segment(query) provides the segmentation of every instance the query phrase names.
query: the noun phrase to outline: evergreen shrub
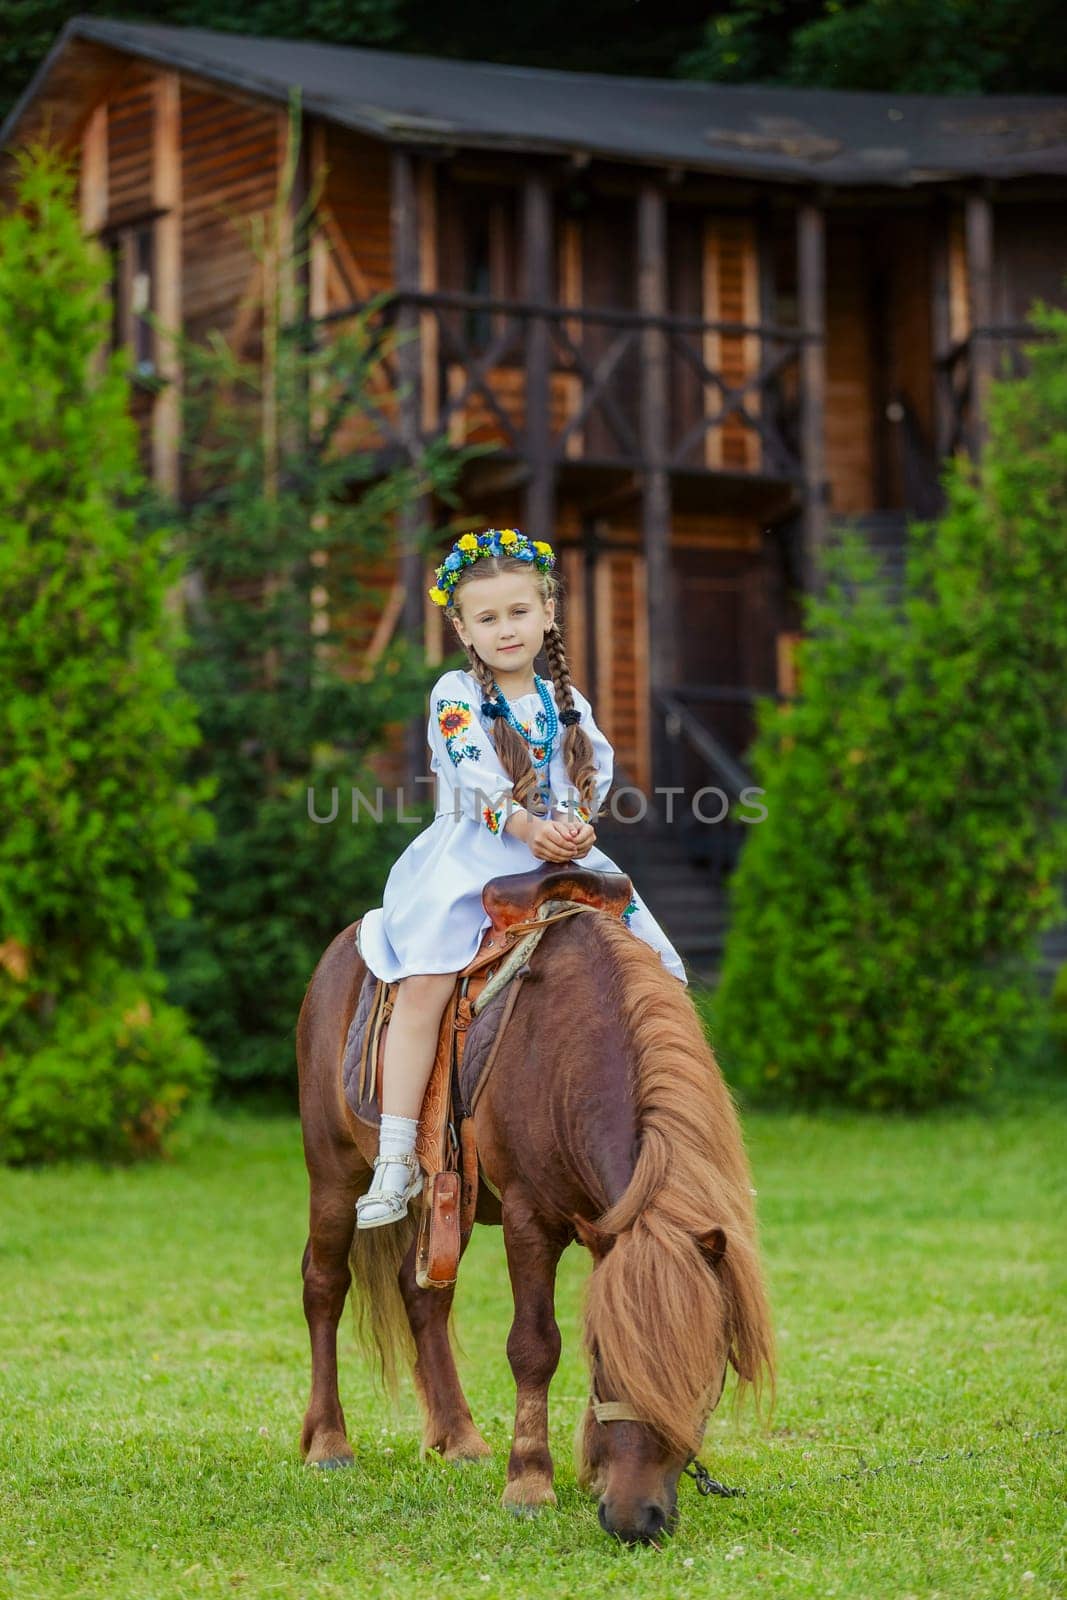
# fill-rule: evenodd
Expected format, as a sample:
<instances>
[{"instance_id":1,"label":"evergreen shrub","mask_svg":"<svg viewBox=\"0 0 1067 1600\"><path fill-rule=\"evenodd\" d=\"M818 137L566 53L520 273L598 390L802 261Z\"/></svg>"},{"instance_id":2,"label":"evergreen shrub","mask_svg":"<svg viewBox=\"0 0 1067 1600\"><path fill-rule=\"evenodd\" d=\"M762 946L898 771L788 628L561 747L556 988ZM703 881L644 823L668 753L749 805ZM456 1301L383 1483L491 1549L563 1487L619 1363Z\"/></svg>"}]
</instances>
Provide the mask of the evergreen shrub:
<instances>
[{"instance_id":1,"label":"evergreen shrub","mask_svg":"<svg viewBox=\"0 0 1067 1600\"><path fill-rule=\"evenodd\" d=\"M848 539L832 561L825 593L810 604L801 661L801 697L793 704L763 707L753 760L770 815L751 830L732 888L732 920L715 1012L719 1050L734 1081L749 1092L807 1102L830 1099L867 1106L918 1108L984 1090L998 1069L1032 1048L1036 936L1061 914L1059 889L1066 861L1061 800L1067 749L1064 688L1067 624L1067 315L1039 310L1036 321L1045 341L1030 348L1027 376L993 386L989 437L980 471L956 460L946 475L947 510L937 524L912 529L904 604L893 608L881 590L872 556Z\"/></svg>"},{"instance_id":2,"label":"evergreen shrub","mask_svg":"<svg viewBox=\"0 0 1067 1600\"><path fill-rule=\"evenodd\" d=\"M13 205L0 220L0 800L0 1159L33 1159L75 1151L109 1156L160 1147L169 1121L187 1095L204 1085L208 1064L179 1011L162 1003L150 917L183 915L192 885L188 852L210 829L205 788L183 782L184 764L197 738L193 702L177 682L178 632L165 602L178 574L164 531L135 510L142 488L122 356L109 359L108 266L100 249L83 239L71 175L53 156L39 151L19 158ZM137 1021L146 1006L152 1018L147 1030Z\"/></svg>"}]
</instances>

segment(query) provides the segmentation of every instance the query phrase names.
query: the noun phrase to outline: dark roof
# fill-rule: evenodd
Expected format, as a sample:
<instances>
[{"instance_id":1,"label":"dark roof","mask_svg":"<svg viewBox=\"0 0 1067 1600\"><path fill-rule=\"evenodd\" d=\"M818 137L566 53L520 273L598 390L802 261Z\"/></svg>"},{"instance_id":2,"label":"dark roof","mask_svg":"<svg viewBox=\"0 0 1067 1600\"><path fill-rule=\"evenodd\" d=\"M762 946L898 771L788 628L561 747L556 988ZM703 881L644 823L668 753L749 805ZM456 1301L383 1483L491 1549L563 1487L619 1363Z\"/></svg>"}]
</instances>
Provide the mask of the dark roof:
<instances>
[{"instance_id":1,"label":"dark roof","mask_svg":"<svg viewBox=\"0 0 1067 1600\"><path fill-rule=\"evenodd\" d=\"M1067 175L1067 97L951 97L725 85L598 75L449 60L294 41L79 17L68 23L37 77L0 132L0 141L11 135L62 54L78 39L122 51L275 100L286 100L291 87L299 85L305 110L389 141L498 149L571 153L779 181L905 186L976 176Z\"/></svg>"}]
</instances>

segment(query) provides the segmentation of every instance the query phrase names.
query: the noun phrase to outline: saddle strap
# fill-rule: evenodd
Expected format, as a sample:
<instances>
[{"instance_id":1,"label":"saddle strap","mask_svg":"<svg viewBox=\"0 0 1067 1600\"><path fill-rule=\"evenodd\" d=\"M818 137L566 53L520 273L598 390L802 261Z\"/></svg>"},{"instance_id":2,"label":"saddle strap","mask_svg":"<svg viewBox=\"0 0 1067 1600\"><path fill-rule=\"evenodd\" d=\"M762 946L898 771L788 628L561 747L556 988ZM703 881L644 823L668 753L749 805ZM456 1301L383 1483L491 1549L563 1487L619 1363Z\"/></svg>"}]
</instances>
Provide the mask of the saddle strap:
<instances>
[{"instance_id":1,"label":"saddle strap","mask_svg":"<svg viewBox=\"0 0 1067 1600\"><path fill-rule=\"evenodd\" d=\"M365 1102L373 1094L375 1085L374 1081L378 1060L381 1035L391 1016L396 992L396 984L387 985L379 981L376 986L371 1015L368 1020L364 1035L359 1071L359 1091L360 1103Z\"/></svg>"}]
</instances>

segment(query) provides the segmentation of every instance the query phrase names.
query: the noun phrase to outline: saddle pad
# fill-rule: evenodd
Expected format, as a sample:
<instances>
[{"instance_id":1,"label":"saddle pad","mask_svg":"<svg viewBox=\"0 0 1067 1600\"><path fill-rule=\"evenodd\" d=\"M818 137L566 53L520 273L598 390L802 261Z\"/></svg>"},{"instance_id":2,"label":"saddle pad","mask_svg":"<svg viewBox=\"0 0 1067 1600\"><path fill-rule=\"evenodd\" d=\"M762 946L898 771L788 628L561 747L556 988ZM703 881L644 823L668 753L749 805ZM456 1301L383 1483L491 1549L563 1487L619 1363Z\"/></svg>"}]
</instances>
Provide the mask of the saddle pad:
<instances>
[{"instance_id":1,"label":"saddle pad","mask_svg":"<svg viewBox=\"0 0 1067 1600\"><path fill-rule=\"evenodd\" d=\"M395 986L384 985L368 969L346 1039L342 1068L342 1080L346 1102L358 1120L377 1129L381 1116L379 1089L382 1057ZM443 1169L451 1073L451 1020L446 1008L420 1116L416 1138L416 1153L427 1176Z\"/></svg>"},{"instance_id":2,"label":"saddle pad","mask_svg":"<svg viewBox=\"0 0 1067 1600\"><path fill-rule=\"evenodd\" d=\"M435 1056L423 1102L416 1139L416 1152L424 1171L430 1176L446 1167L446 1134L449 1121L453 1050L464 1068L462 1081L471 1085L471 1098L463 1097L464 1114L470 1110L491 1054L499 1023L527 968L523 968L474 1021L470 1016L470 999L459 999L455 992L443 1015ZM342 1081L346 1102L356 1117L370 1127L380 1126L379 1084L385 1037L396 986L383 984L368 969L347 1034L342 1062ZM490 962L499 959L500 951L492 949L487 941L460 978L473 976L472 996L481 987L478 976ZM466 1058L472 1042L476 1043L475 1055L468 1065Z\"/></svg>"}]
</instances>

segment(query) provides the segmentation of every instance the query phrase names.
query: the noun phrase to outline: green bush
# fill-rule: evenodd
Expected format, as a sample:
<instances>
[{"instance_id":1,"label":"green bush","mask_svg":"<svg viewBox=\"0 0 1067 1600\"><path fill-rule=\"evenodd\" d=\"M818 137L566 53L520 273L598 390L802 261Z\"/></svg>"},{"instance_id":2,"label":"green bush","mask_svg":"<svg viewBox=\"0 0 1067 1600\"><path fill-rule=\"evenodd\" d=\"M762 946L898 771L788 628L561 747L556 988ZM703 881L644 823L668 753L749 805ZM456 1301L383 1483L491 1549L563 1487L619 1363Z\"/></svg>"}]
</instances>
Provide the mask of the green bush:
<instances>
[{"instance_id":1,"label":"green bush","mask_svg":"<svg viewBox=\"0 0 1067 1600\"><path fill-rule=\"evenodd\" d=\"M1063 963L1058 971L1053 986L1050 1002L1050 1028L1054 1047L1061 1060L1067 1061L1067 963Z\"/></svg>"},{"instance_id":2,"label":"green bush","mask_svg":"<svg viewBox=\"0 0 1067 1600\"><path fill-rule=\"evenodd\" d=\"M118 994L145 993L168 1034L167 1102L203 1079L202 1055L183 1034L180 1013L159 1008L151 916L180 916L189 904L189 850L211 830L202 803L208 789L183 782L183 766L197 738L193 702L177 682L178 631L167 612L165 597L179 575L163 530L142 520L134 508L142 489L122 358L102 359L109 335L108 268L101 250L82 239L72 176L49 154L20 158L14 207L0 216L0 703L0 1068L5 1084L25 1084L16 1127L0 1112L3 1148L17 1154L57 1149L53 1131L61 1125L68 1147L99 1152L150 1145L140 1134L104 1128L99 1110L112 1096L131 1129L149 1099L131 1087L131 1059L118 1022L97 1016L103 970ZM83 1024L96 1042L91 1056L73 1047ZM61 1116L50 1102L66 1092L71 1106ZM89 1119L78 1132L76 1107Z\"/></svg>"},{"instance_id":3,"label":"green bush","mask_svg":"<svg viewBox=\"0 0 1067 1600\"><path fill-rule=\"evenodd\" d=\"M28 1056L9 1049L0 1054L0 1162L23 1163L82 1156L119 1160L164 1153L171 1126L192 1095L207 1089L211 1076L210 1056L190 1034L184 1013L164 1001L164 981L158 972L135 973L107 966L90 980L93 986L73 994L55 1011L53 1027L39 1033L35 1049Z\"/></svg>"},{"instance_id":4,"label":"green bush","mask_svg":"<svg viewBox=\"0 0 1067 1600\"><path fill-rule=\"evenodd\" d=\"M748 1091L811 1101L830 1098L870 1106L920 1107L982 1090L1000 1065L1030 1046L1036 935L1059 915L1059 885L1066 862L1060 801L1067 747L1062 683L1067 640L1067 316L1047 311L1039 319L1048 341L1033 348L1028 377L996 386L990 403L991 435L980 473L956 462L946 478L947 511L938 524L912 532L905 605L894 612L880 593L873 559L850 539L833 560L826 594L810 606L797 704L763 709L754 761L770 815L751 831L732 889L733 914L716 1009L718 1041L727 1071Z\"/></svg>"}]
</instances>

